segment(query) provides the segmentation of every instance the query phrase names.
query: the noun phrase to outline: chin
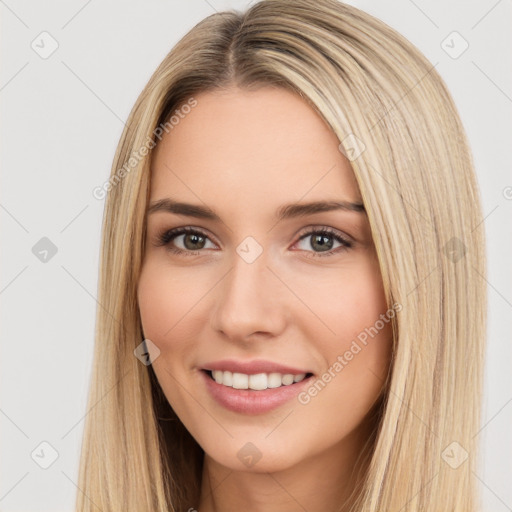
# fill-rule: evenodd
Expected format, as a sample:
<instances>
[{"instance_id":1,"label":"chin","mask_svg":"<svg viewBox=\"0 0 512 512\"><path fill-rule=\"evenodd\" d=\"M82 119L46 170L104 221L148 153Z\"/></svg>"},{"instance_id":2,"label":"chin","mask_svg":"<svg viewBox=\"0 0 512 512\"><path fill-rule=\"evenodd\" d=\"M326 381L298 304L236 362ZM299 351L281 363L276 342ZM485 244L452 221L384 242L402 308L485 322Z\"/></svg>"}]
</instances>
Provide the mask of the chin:
<instances>
[{"instance_id":1,"label":"chin","mask_svg":"<svg viewBox=\"0 0 512 512\"><path fill-rule=\"evenodd\" d=\"M251 437L247 436L240 438L230 439L225 446L220 447L218 443L209 450L207 445L205 451L206 455L216 463L233 471L239 471L253 473L273 473L283 471L296 465L306 458L306 453L303 454L299 453L299 448L304 448L298 440L297 445L292 445L288 443L283 443L281 439L276 438L275 441L266 440L260 435L253 436L253 441L250 441Z\"/></svg>"}]
</instances>

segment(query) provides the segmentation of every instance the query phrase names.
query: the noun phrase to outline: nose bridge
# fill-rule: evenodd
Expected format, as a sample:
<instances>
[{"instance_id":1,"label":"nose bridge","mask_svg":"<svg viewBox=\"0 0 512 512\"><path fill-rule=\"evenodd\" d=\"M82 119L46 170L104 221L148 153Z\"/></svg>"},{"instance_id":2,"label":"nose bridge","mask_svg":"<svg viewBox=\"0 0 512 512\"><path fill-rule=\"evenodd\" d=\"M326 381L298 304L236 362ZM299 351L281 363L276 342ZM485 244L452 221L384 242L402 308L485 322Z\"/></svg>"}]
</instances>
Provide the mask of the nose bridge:
<instances>
[{"instance_id":1,"label":"nose bridge","mask_svg":"<svg viewBox=\"0 0 512 512\"><path fill-rule=\"evenodd\" d=\"M216 296L215 312L212 316L214 330L222 331L229 337L235 339L244 339L256 332L276 335L284 326L283 307L278 298L279 292L278 288L279 282L268 269L268 254L261 246L257 247L253 240L246 240L237 247L233 255L231 269L223 280Z\"/></svg>"}]
</instances>

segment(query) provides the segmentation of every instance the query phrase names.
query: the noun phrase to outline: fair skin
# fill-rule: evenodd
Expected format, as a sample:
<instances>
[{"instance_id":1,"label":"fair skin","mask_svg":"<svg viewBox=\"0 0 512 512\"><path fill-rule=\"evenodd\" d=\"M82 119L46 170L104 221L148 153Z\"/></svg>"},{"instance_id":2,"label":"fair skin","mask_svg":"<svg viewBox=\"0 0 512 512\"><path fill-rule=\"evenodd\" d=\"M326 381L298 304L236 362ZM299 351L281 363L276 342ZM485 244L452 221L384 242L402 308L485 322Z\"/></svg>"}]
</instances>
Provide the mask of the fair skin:
<instances>
[{"instance_id":1,"label":"fair skin","mask_svg":"<svg viewBox=\"0 0 512 512\"><path fill-rule=\"evenodd\" d=\"M161 352L152 365L164 393L177 415L205 452L199 512L241 510L256 512L319 510L346 510L358 476L353 468L373 426L364 419L380 393L389 368L392 342L390 322L368 341L325 386L305 403L295 397L271 411L254 414L235 412L218 403L206 389L203 368L206 362L228 359L250 361L262 359L308 370L313 376L306 390L343 356L360 333L374 324L387 309L379 267L366 212L339 209L276 220L276 212L283 204L328 201L363 203L350 163L338 148L339 141L326 124L299 96L283 89L265 87L250 92L238 89L209 92L195 96L198 103L158 144L153 157L150 205L167 198L212 209L221 220L189 216L159 209L148 214L145 256L137 292L144 334ZM236 249L250 235L262 249L261 255L249 264ZM167 237L167 245L159 245L158 237L170 229L189 226L200 232ZM237 455L248 442L259 459L250 466ZM336 236L350 242L349 249ZM173 247L187 253L171 253ZM323 227L332 231L321 236Z\"/></svg>"}]
</instances>

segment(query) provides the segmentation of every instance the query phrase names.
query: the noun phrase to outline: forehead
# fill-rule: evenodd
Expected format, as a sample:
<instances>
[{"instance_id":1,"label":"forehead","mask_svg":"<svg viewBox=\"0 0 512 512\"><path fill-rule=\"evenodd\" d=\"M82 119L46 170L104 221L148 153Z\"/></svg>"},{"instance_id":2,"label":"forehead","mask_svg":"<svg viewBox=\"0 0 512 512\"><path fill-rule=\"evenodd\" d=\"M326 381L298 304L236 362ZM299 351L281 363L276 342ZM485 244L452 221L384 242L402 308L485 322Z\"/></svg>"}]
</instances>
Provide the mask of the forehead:
<instances>
[{"instance_id":1,"label":"forehead","mask_svg":"<svg viewBox=\"0 0 512 512\"><path fill-rule=\"evenodd\" d=\"M255 91L235 89L203 93L194 97L197 103L187 114L180 113L179 119L157 145L152 164L151 199L158 199L170 196L181 199L200 199L205 202L220 205L228 199L233 206L236 198L243 198L245 205L281 204L289 200L345 199L355 200L360 198L356 181L349 162L338 149L338 139L323 120L300 96L281 88L264 87Z\"/></svg>"}]
</instances>

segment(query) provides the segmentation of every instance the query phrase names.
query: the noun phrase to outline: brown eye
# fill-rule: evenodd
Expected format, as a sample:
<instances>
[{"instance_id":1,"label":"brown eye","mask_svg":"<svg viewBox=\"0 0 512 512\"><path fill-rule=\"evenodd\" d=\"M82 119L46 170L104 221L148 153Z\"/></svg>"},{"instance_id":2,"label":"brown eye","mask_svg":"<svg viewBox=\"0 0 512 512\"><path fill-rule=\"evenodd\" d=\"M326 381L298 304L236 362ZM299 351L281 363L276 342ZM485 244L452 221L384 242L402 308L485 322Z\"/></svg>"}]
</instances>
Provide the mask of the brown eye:
<instances>
[{"instance_id":1,"label":"brown eye","mask_svg":"<svg viewBox=\"0 0 512 512\"><path fill-rule=\"evenodd\" d=\"M165 231L158 237L158 246L168 246L169 250L178 254L187 254L196 255L201 249L215 248L216 246L212 243L207 235L199 230L188 227L178 228ZM211 247L206 246L210 243Z\"/></svg>"},{"instance_id":2,"label":"brown eye","mask_svg":"<svg viewBox=\"0 0 512 512\"><path fill-rule=\"evenodd\" d=\"M186 249L191 250L203 249L207 238L197 234L192 233L189 233L178 236L183 237L182 242ZM177 237L174 239L178 238L180 237Z\"/></svg>"},{"instance_id":3,"label":"brown eye","mask_svg":"<svg viewBox=\"0 0 512 512\"><path fill-rule=\"evenodd\" d=\"M301 237L297 244L299 249L314 253L317 256L328 256L349 249L354 245L352 243L330 228L321 228L323 229L311 230L303 235ZM302 242L302 247L299 246ZM335 244L339 244L336 247Z\"/></svg>"},{"instance_id":4,"label":"brown eye","mask_svg":"<svg viewBox=\"0 0 512 512\"><path fill-rule=\"evenodd\" d=\"M314 234L316 235L311 235L310 240L310 244L312 248L321 252L327 251L331 249L334 244L334 238L332 235L318 234Z\"/></svg>"}]
</instances>

